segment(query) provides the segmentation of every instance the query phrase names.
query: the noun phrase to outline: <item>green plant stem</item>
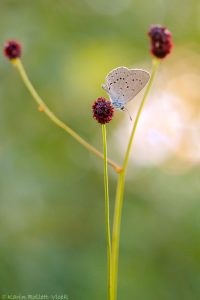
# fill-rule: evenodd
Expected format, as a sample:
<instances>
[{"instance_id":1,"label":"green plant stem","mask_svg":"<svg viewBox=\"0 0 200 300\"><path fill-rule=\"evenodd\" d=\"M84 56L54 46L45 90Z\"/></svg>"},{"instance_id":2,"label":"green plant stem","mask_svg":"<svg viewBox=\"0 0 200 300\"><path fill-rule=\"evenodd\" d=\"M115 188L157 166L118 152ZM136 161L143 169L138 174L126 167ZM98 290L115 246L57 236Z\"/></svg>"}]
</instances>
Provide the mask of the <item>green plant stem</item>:
<instances>
[{"instance_id":1,"label":"green plant stem","mask_svg":"<svg viewBox=\"0 0 200 300\"><path fill-rule=\"evenodd\" d=\"M116 300L117 298L117 286L118 270L118 266L119 246L120 233L121 215L122 208L123 200L122 202L124 190L124 179L125 173L122 171L118 176L118 181L117 186L115 203L114 216L113 226L112 237L112 243L111 264L111 270L112 276L111 274L112 282L112 291L113 289L111 300Z\"/></svg>"},{"instance_id":2,"label":"green plant stem","mask_svg":"<svg viewBox=\"0 0 200 300\"><path fill-rule=\"evenodd\" d=\"M137 127L139 119L145 103L150 90L152 86L153 81L160 62L157 58L153 62L153 67L151 76L146 89L142 100L135 119L130 137L123 164L122 168L122 172L119 174L117 187L115 204L114 217L113 225L112 244L112 258L111 267L112 265L111 271L112 273L111 278L112 276L113 295L111 300L117 300L117 291L118 269L119 247L121 218L123 202L124 189L125 181L125 177L129 159L130 154L133 141Z\"/></svg>"},{"instance_id":3,"label":"green plant stem","mask_svg":"<svg viewBox=\"0 0 200 300\"><path fill-rule=\"evenodd\" d=\"M137 128L138 122L140 117L145 103L148 95L153 83L154 78L158 68L160 61L161 60L155 59L154 58L152 65L153 63L153 67L151 76L146 89L142 100L136 116L133 126L129 141L125 156L122 169L123 169L123 172L126 172L127 167L130 155L132 145L135 133Z\"/></svg>"},{"instance_id":4,"label":"green plant stem","mask_svg":"<svg viewBox=\"0 0 200 300\"><path fill-rule=\"evenodd\" d=\"M95 154L97 156L102 159L104 159L104 158L103 154L94 147L87 142L82 138L74 131L57 117L48 107L39 95L33 86L27 75L22 63L20 59L13 59L12 62L13 64L17 69L25 85L36 102L39 106L39 108L38 106L39 111L43 112L49 117L51 121L66 132L78 142L87 149L91 152ZM118 173L120 173L121 169L121 167L116 164L116 163L109 159L107 159L108 164Z\"/></svg>"},{"instance_id":5,"label":"green plant stem","mask_svg":"<svg viewBox=\"0 0 200 300\"><path fill-rule=\"evenodd\" d=\"M102 133L103 143L104 163L104 180L105 200L105 221L106 227L107 247L107 255L108 273L107 277L108 283L108 300L112 299L111 298L112 289L111 270L111 246L110 227L109 200L109 196L108 179L107 160L107 146L106 129L106 125L102 125Z\"/></svg>"}]
</instances>

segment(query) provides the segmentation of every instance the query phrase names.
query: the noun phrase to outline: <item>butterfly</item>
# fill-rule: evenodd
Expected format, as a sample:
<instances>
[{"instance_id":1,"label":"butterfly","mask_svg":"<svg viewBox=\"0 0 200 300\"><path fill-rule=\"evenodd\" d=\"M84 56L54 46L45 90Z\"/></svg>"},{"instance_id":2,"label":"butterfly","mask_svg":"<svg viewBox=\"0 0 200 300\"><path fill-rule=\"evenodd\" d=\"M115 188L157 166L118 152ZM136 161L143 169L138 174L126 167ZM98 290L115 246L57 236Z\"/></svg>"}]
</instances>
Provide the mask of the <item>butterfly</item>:
<instances>
[{"instance_id":1,"label":"butterfly","mask_svg":"<svg viewBox=\"0 0 200 300\"><path fill-rule=\"evenodd\" d=\"M131 101L145 86L149 80L150 76L148 72L144 70L140 69L129 69L125 67L119 67L115 69L114 69L108 73L105 80L105 84L102 85L102 87L108 94L110 98L110 100L114 108L122 111L127 110L125 106L127 102Z\"/></svg>"}]
</instances>

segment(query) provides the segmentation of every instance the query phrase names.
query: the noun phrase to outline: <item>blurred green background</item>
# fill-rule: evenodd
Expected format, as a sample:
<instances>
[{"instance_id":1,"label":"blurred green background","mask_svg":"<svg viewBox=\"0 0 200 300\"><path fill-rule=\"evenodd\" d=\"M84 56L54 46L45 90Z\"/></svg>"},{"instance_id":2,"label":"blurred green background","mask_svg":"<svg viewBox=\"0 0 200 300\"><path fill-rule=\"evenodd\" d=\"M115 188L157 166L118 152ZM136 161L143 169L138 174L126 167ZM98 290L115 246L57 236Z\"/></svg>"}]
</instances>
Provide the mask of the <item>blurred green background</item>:
<instances>
[{"instance_id":1,"label":"blurred green background","mask_svg":"<svg viewBox=\"0 0 200 300\"><path fill-rule=\"evenodd\" d=\"M56 0L33 0L0 0L0 41L2 48L6 39L18 39L23 45L23 62L34 85L51 109L63 120L95 146L101 149L101 128L91 117L91 104L98 96L106 96L101 87L107 72L113 68L121 65L151 69L151 58L149 54L149 43L146 33L150 25L159 23L167 26L172 32L175 45L173 53L161 66L149 103L157 103L165 87L178 96L183 106L177 108L178 117L183 115L181 141L162 161L138 164L139 158L131 161L127 179L121 234L119 277L119 299L155 300L200 300L200 190L199 145L200 127L199 100L200 4L198 0L154 0L150 1L128 0ZM38 112L35 104L12 65L1 54L0 61L0 283L0 294L67 294L70 299L106 299L106 255L104 214L103 169L102 162L49 121L45 115ZM126 114L117 112L113 122L108 126L109 156L121 162L128 135L131 125ZM116 181L116 176L110 168L110 181L111 209L113 209ZM175 124L170 112L163 109L160 114L167 124ZM147 127L151 129L151 120L158 119L154 109ZM151 152L147 147L143 154L149 159ZM196 137L195 143L188 142L193 133ZM184 150L189 144L194 152ZM173 135L178 130L172 128L169 135ZM134 103L138 107L141 94ZM194 132L190 126L195 119ZM134 118L135 111L130 108Z\"/></svg>"}]
</instances>

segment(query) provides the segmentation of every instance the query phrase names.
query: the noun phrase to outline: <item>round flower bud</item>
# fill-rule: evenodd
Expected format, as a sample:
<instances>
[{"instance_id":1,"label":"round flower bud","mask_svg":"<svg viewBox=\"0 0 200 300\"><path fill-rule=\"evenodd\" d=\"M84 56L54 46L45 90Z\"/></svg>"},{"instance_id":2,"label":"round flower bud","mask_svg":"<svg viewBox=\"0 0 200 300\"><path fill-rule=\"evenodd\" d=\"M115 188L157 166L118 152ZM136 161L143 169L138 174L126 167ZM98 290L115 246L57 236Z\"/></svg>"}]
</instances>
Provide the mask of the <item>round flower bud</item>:
<instances>
[{"instance_id":1,"label":"round flower bud","mask_svg":"<svg viewBox=\"0 0 200 300\"><path fill-rule=\"evenodd\" d=\"M164 58L170 53L173 46L172 38L172 34L171 33L167 28L160 25L152 25L148 33L149 37L150 37L151 47L151 51L152 55L158 58L162 59Z\"/></svg>"},{"instance_id":2,"label":"round flower bud","mask_svg":"<svg viewBox=\"0 0 200 300\"><path fill-rule=\"evenodd\" d=\"M6 42L4 46L4 54L7 58L11 60L13 59L20 58L21 56L21 47L20 43L16 42L18 41L12 40L10 40Z\"/></svg>"},{"instance_id":3,"label":"round flower bud","mask_svg":"<svg viewBox=\"0 0 200 300\"><path fill-rule=\"evenodd\" d=\"M114 109L110 101L106 100L107 99L100 97L102 98L99 98L93 103L92 108L93 114L93 118L97 120L98 123L102 124L109 123L112 119L114 113Z\"/></svg>"}]
</instances>

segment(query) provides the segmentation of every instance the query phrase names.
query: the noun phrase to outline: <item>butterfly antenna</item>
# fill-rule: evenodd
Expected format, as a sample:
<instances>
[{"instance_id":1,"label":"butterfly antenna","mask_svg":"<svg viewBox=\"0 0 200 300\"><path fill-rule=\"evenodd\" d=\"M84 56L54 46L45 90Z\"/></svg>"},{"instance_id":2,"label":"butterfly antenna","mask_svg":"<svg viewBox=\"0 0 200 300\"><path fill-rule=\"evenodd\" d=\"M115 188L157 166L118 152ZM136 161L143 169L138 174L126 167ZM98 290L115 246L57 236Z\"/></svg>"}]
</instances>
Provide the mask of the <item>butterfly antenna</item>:
<instances>
[{"instance_id":1,"label":"butterfly antenna","mask_svg":"<svg viewBox=\"0 0 200 300\"><path fill-rule=\"evenodd\" d=\"M132 120L132 118L127 108L125 107L124 106L122 110L127 112L129 116L131 122Z\"/></svg>"},{"instance_id":2,"label":"butterfly antenna","mask_svg":"<svg viewBox=\"0 0 200 300\"><path fill-rule=\"evenodd\" d=\"M108 94L109 92L109 90L106 84L102 84L101 88L102 87Z\"/></svg>"}]
</instances>

